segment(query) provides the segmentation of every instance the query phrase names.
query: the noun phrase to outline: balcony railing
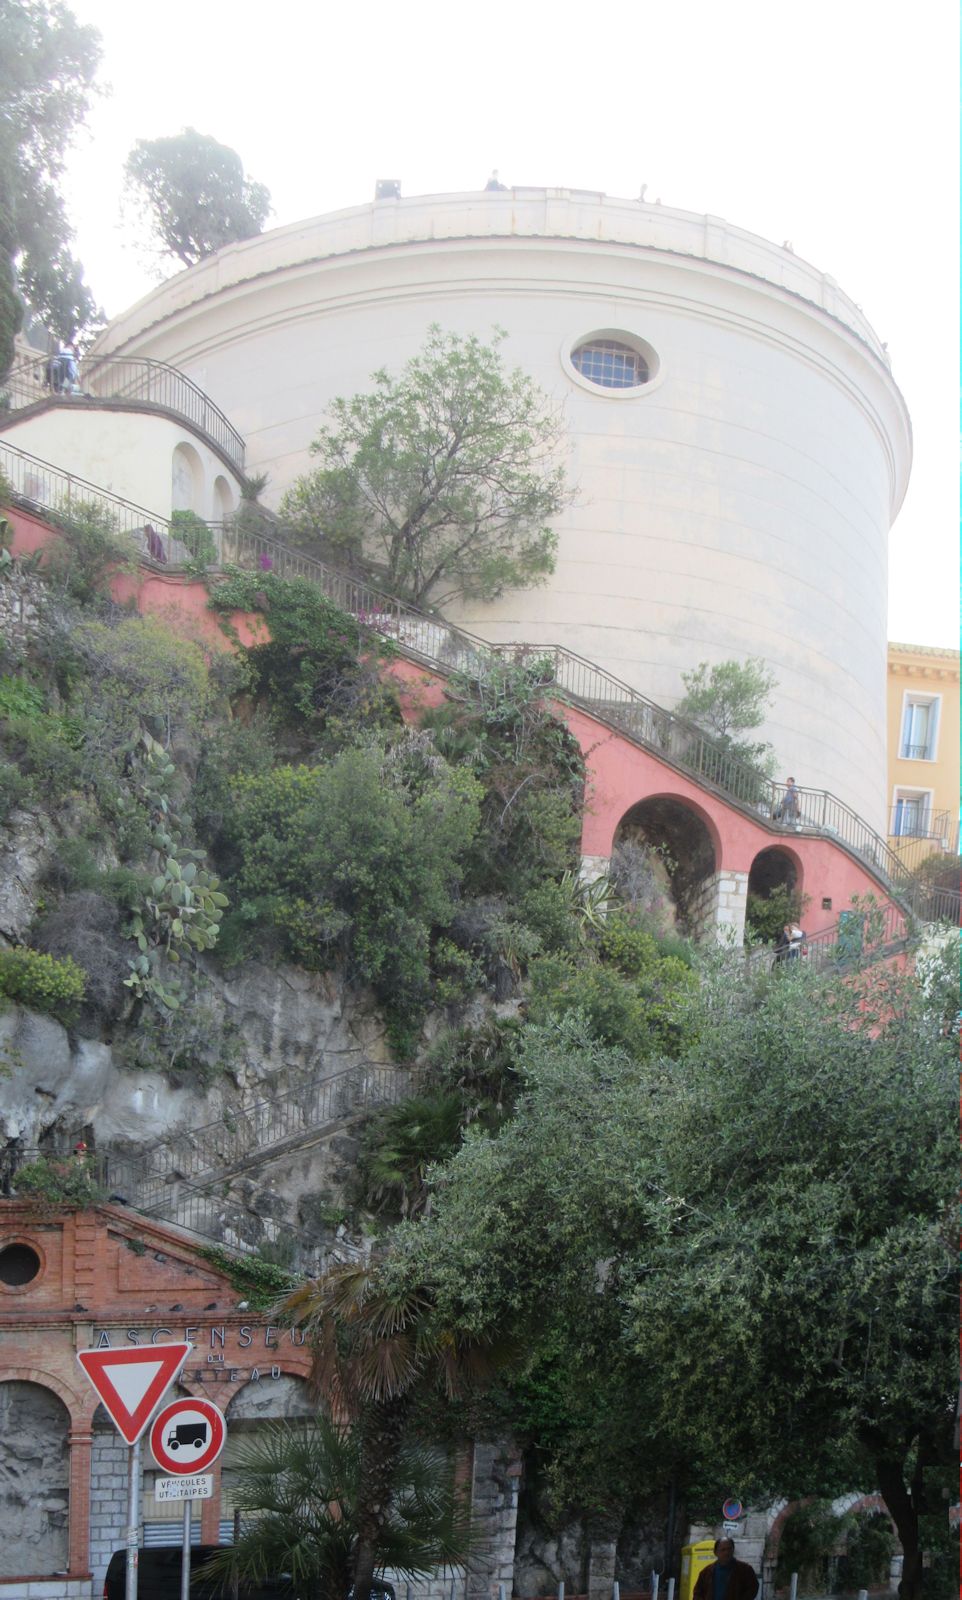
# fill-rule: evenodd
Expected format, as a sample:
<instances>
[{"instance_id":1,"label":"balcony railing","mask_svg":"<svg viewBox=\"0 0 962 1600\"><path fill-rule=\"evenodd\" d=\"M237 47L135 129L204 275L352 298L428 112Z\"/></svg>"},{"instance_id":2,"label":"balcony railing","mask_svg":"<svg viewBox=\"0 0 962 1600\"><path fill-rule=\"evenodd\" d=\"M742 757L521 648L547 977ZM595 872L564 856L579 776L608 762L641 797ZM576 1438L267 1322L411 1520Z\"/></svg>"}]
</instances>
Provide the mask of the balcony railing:
<instances>
[{"instance_id":1,"label":"balcony railing","mask_svg":"<svg viewBox=\"0 0 962 1600\"><path fill-rule=\"evenodd\" d=\"M905 744L900 748L900 759L925 760L932 760L931 746L927 743L921 744Z\"/></svg>"},{"instance_id":2,"label":"balcony railing","mask_svg":"<svg viewBox=\"0 0 962 1600\"><path fill-rule=\"evenodd\" d=\"M177 369L164 363L143 358L89 356L78 360L76 380L67 383L55 357L19 362L2 385L11 412L45 400L62 400L65 404L78 400L112 401L137 409L157 409L181 418L207 439L242 473L244 468L245 450L244 440L223 413L193 381Z\"/></svg>"}]
</instances>

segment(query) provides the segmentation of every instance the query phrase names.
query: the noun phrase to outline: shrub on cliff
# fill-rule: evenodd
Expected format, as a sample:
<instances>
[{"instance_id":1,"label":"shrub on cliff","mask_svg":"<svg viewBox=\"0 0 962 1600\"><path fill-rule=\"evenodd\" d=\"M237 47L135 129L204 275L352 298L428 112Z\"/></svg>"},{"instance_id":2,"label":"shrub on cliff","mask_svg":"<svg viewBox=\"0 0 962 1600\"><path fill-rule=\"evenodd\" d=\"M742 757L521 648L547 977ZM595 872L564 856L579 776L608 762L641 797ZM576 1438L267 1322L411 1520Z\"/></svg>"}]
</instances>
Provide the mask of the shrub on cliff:
<instances>
[{"instance_id":1,"label":"shrub on cliff","mask_svg":"<svg viewBox=\"0 0 962 1600\"><path fill-rule=\"evenodd\" d=\"M276 929L285 955L310 969L321 970L342 959L350 976L368 983L399 1013L412 1014L424 1004L428 994L431 930L449 923L467 855L478 827L479 787L468 772L414 757L406 768L403 758L370 748L346 750L325 766L280 767L263 774L237 778L232 787L233 810L224 827L238 860L233 879L241 918L251 929L260 921Z\"/></svg>"}]
</instances>

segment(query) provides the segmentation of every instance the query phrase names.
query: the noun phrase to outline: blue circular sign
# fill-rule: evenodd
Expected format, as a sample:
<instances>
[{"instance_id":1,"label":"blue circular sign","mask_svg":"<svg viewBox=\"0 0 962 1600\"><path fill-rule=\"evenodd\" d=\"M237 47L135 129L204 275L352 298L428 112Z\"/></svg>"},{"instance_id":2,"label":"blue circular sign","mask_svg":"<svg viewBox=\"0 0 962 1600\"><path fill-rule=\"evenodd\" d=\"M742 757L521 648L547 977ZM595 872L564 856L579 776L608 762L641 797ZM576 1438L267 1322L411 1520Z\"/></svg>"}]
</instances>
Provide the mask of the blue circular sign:
<instances>
[{"instance_id":1,"label":"blue circular sign","mask_svg":"<svg viewBox=\"0 0 962 1600\"><path fill-rule=\"evenodd\" d=\"M727 1521L733 1521L739 1519L743 1514L743 1509L742 1502L735 1498L729 1498L723 1503L722 1510L723 1518Z\"/></svg>"}]
</instances>

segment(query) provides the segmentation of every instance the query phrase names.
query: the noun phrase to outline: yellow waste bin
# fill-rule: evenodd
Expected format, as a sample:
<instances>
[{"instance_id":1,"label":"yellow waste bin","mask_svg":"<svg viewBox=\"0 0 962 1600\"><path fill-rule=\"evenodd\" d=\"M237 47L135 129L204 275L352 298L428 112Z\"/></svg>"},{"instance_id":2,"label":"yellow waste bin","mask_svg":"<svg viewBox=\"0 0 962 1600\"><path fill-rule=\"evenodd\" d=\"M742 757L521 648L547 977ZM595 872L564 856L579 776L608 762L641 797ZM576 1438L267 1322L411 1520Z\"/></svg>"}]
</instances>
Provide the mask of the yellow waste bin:
<instances>
[{"instance_id":1,"label":"yellow waste bin","mask_svg":"<svg viewBox=\"0 0 962 1600\"><path fill-rule=\"evenodd\" d=\"M691 1600L695 1584L700 1573L704 1567L714 1561L714 1540L704 1540L693 1544L684 1546L681 1553L681 1572L679 1600Z\"/></svg>"}]
</instances>

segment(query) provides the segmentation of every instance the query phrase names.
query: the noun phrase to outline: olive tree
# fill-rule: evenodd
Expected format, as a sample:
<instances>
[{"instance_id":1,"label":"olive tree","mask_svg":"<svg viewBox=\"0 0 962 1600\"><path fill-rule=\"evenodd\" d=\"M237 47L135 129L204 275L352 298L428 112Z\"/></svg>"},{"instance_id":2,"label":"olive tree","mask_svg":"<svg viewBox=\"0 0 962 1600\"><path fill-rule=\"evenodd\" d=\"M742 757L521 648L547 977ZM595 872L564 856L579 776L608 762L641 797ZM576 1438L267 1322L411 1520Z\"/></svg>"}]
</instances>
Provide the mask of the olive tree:
<instances>
[{"instance_id":1,"label":"olive tree","mask_svg":"<svg viewBox=\"0 0 962 1600\"><path fill-rule=\"evenodd\" d=\"M732 955L706 958L698 989L689 995L680 1051L642 1061L594 1042L574 1020L530 1032L520 1060L527 1087L514 1118L495 1140L472 1139L436 1173L431 1214L399 1231L397 1264L431 1285L440 1316L476 1336L497 1320L527 1330L531 1343L526 1371L514 1385L513 1420L545 1462L561 1509L587 1514L635 1502L672 1482L702 1508L731 1493L762 1498L878 1488L895 1522L905 1555L902 1597L921 1596L925 1571L936 1583L946 1538L955 1382L954 1273L948 1217L956 1176L955 1047L936 988L873 968L844 980L798 970L754 973Z\"/></svg>"},{"instance_id":2,"label":"olive tree","mask_svg":"<svg viewBox=\"0 0 962 1600\"><path fill-rule=\"evenodd\" d=\"M497 330L491 342L444 332L434 324L422 350L398 373L374 372L371 392L332 401L329 421L310 447L321 465L295 483L280 508L299 541L339 560L367 564L390 591L417 605L465 595L489 600L506 589L541 583L553 570L556 540L549 524L571 498L557 456L562 436L561 416L528 376L519 369L505 370L499 350L505 334Z\"/></svg>"}]
</instances>

